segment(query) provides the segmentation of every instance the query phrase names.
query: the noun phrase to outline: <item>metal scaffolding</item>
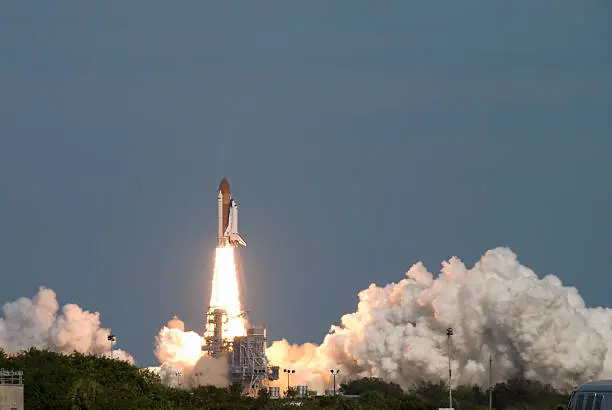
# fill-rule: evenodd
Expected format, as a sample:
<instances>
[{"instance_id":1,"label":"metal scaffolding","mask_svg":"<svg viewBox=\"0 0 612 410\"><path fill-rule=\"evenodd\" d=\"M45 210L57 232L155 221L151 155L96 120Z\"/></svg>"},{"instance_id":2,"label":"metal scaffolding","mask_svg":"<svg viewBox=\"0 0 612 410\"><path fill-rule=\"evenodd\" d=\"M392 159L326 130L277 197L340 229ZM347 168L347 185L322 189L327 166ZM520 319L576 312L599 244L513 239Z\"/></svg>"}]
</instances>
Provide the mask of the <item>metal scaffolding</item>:
<instances>
[{"instance_id":1,"label":"metal scaffolding","mask_svg":"<svg viewBox=\"0 0 612 410\"><path fill-rule=\"evenodd\" d=\"M238 337L234 338L229 358L230 377L233 382L239 382L248 387L255 392L262 388L267 388L270 380L274 380L278 379L278 367L270 367L268 363L265 351L267 343L266 328L262 324L248 329L246 336Z\"/></svg>"},{"instance_id":2,"label":"metal scaffolding","mask_svg":"<svg viewBox=\"0 0 612 410\"><path fill-rule=\"evenodd\" d=\"M223 327L228 321L227 312L221 308L211 308L207 313L205 340L205 345L201 347L203 351L208 353L211 357L216 357L229 350L230 346L229 342L223 338Z\"/></svg>"},{"instance_id":3,"label":"metal scaffolding","mask_svg":"<svg viewBox=\"0 0 612 410\"><path fill-rule=\"evenodd\" d=\"M277 380L279 376L279 370L277 366L269 366L265 352L267 344L266 328L262 325L254 326L248 329L246 336L238 336L231 340L223 338L223 326L229 321L225 309L212 308L207 312L205 343L202 347L203 351L213 357L219 357L224 354L227 358L229 367L230 384L239 383L249 395L256 395L261 388L267 388L270 380Z\"/></svg>"}]
</instances>

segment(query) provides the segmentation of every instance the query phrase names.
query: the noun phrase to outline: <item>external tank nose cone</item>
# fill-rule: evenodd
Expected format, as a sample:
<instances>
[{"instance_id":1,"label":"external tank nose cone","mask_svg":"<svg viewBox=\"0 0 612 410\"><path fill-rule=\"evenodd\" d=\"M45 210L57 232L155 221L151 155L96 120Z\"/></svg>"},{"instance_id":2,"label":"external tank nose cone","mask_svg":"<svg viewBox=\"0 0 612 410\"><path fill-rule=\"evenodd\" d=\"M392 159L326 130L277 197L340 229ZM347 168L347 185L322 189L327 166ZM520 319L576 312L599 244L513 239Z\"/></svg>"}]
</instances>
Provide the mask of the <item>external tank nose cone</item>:
<instances>
[{"instance_id":1,"label":"external tank nose cone","mask_svg":"<svg viewBox=\"0 0 612 410\"><path fill-rule=\"evenodd\" d=\"M224 195L230 193L230 188L228 180L225 178L224 177L220 184L219 189Z\"/></svg>"}]
</instances>

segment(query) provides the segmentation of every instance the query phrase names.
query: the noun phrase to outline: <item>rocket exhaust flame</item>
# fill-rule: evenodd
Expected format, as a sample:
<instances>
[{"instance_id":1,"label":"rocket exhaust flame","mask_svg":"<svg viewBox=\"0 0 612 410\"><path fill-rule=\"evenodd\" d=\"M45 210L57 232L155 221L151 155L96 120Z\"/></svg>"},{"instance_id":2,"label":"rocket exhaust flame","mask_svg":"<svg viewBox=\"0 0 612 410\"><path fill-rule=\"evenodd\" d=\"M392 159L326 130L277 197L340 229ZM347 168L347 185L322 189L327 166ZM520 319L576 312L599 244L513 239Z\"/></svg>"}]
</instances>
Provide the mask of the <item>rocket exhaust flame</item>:
<instances>
[{"instance_id":1,"label":"rocket exhaust flame","mask_svg":"<svg viewBox=\"0 0 612 410\"><path fill-rule=\"evenodd\" d=\"M220 308L226 311L227 317L227 323L224 324L222 338L232 340L237 336L244 336L246 333L246 322L242 314L236 268L234 257L234 249L230 246L216 248L215 262L210 303L210 309Z\"/></svg>"}]
</instances>

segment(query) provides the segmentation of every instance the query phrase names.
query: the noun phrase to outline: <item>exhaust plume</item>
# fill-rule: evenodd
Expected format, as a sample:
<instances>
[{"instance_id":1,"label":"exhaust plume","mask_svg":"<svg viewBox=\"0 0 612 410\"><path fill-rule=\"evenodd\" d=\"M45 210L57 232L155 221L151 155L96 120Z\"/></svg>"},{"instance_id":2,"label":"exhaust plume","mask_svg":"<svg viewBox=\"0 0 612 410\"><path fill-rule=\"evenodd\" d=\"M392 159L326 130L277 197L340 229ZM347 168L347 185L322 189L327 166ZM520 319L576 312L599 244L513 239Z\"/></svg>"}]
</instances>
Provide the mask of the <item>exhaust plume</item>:
<instances>
[{"instance_id":1,"label":"exhaust plume","mask_svg":"<svg viewBox=\"0 0 612 410\"><path fill-rule=\"evenodd\" d=\"M63 306L61 314L58 315L59 305L54 291L44 287L40 287L38 293L31 299L23 297L13 302L6 303L3 307L0 319L0 348L10 354L31 348L46 349L61 353L70 354L74 352L105 356L110 357L110 343L107 338L110 333L109 329L101 328L99 312L92 313L81 308L75 304L67 304ZM134 363L133 358L125 351L113 349L112 358Z\"/></svg>"},{"instance_id":2,"label":"exhaust plume","mask_svg":"<svg viewBox=\"0 0 612 410\"><path fill-rule=\"evenodd\" d=\"M493 382L499 382L516 376L543 381L560 390L568 390L588 380L612 376L612 310L607 308L588 309L575 287L564 287L559 279L552 275L539 279L533 271L519 263L515 254L508 248L496 248L485 253L470 270L456 256L443 263L440 274L436 277L420 262L412 266L401 281L380 287L373 284L359 293L357 312L342 316L340 326L333 326L321 345L291 345L284 340L274 342L267 350L268 357L273 364L296 369L290 384L306 384L319 391L331 387L329 369L340 369L339 383L348 378L379 377L409 389L418 381L448 381L448 362L446 329L452 327L451 349L452 385L475 384L487 387L489 357L493 358ZM280 379L278 385L286 387L286 381Z\"/></svg>"},{"instance_id":3,"label":"exhaust plume","mask_svg":"<svg viewBox=\"0 0 612 410\"><path fill-rule=\"evenodd\" d=\"M239 286L234 254L234 248L230 246L216 248L214 270L211 292L210 305L211 308L221 308L225 310L227 314L228 321L223 328L223 337L232 340L237 336L242 336L246 335L246 321L242 314L242 308L239 293ZM209 328L207 334L212 335L211 331Z\"/></svg>"}]
</instances>

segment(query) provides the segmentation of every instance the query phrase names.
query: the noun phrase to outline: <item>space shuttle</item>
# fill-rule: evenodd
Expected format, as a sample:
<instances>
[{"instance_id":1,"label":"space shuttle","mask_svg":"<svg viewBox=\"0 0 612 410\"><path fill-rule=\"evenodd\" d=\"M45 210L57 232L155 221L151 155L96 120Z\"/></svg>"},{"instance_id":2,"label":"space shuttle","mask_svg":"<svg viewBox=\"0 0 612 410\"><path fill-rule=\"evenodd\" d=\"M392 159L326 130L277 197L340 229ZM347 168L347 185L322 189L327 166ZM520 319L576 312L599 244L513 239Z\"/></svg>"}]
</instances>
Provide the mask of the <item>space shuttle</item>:
<instances>
[{"instance_id":1,"label":"space shuttle","mask_svg":"<svg viewBox=\"0 0 612 410\"><path fill-rule=\"evenodd\" d=\"M218 195L218 242L217 247L234 246L246 246L246 243L238 232L238 209L237 202L231 196L229 183L225 177L220 183Z\"/></svg>"}]
</instances>

